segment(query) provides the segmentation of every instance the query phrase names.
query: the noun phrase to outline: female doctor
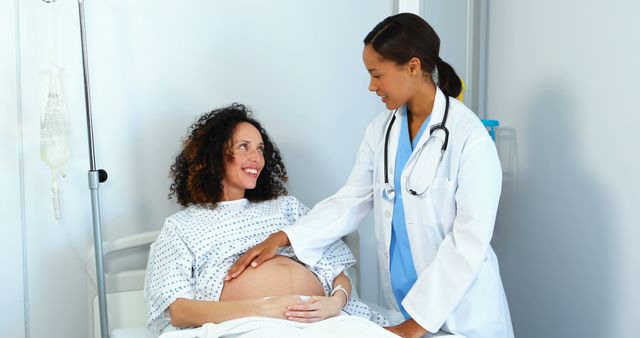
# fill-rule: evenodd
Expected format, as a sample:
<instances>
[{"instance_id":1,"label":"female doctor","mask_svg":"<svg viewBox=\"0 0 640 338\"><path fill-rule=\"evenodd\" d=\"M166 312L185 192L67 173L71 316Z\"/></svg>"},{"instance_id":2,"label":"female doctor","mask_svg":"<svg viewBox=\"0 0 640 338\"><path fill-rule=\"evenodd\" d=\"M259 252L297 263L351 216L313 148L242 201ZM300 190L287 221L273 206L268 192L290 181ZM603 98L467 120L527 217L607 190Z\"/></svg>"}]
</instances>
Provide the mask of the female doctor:
<instances>
[{"instance_id":1,"label":"female doctor","mask_svg":"<svg viewBox=\"0 0 640 338\"><path fill-rule=\"evenodd\" d=\"M363 61L371 77L369 90L376 93L388 109L369 124L357 155L357 160L345 185L332 196L318 203L309 214L287 230L276 233L241 257L230 270L227 279L236 278L249 264L254 268L274 256L278 247L291 244L300 260L312 266L321 258L323 248L343 236L356 230L359 224L373 208L375 219L375 232L385 306L400 310L406 320L387 329L403 337L418 337L441 330L470 338L491 337L514 337L509 312L501 280L496 256L490 245L501 188L501 170L495 146L483 125L476 115L455 98L461 93L461 82L453 68L439 57L440 40L430 25L417 15L403 13L383 19L364 39ZM313 304L290 307L286 315L291 320L304 321L316 311Z\"/></svg>"}]
</instances>

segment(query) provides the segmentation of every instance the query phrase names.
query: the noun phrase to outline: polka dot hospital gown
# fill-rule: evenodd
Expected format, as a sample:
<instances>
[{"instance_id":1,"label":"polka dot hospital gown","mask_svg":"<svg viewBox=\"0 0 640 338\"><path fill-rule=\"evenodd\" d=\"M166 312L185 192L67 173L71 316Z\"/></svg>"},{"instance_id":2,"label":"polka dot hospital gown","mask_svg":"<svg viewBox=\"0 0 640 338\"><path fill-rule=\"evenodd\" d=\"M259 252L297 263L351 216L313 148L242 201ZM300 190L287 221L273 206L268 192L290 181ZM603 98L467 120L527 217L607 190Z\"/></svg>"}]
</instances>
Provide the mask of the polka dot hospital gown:
<instances>
[{"instance_id":1,"label":"polka dot hospital gown","mask_svg":"<svg viewBox=\"0 0 640 338\"><path fill-rule=\"evenodd\" d=\"M264 202L252 203L245 199L218 203L215 208L200 206L191 206L167 218L161 232L156 240L151 246L145 280L144 294L147 304L147 326L157 332L168 326L170 321L168 307L178 298L215 301L219 300L227 271L242 254L268 237L268 235L290 226L299 218L310 210L295 198L290 196L286 196ZM335 277L346 268L354 264L356 260L346 245L340 239L324 249L322 259L310 270L316 274L323 286L326 294L330 292ZM352 297L343 310L349 314L364 317L380 325L389 325L388 321L380 314L356 298ZM279 255L294 257L294 252L291 247L279 248Z\"/></svg>"}]
</instances>

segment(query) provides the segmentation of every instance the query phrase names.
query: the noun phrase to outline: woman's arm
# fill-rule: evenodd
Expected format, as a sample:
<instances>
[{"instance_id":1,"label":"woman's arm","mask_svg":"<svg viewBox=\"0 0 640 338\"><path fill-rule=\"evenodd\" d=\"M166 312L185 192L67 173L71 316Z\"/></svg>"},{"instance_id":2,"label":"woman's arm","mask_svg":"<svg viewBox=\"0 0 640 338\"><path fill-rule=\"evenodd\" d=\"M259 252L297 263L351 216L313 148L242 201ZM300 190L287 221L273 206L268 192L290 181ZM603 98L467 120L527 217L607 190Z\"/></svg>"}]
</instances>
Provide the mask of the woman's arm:
<instances>
[{"instance_id":1,"label":"woman's arm","mask_svg":"<svg viewBox=\"0 0 640 338\"><path fill-rule=\"evenodd\" d=\"M179 298L172 303L169 307L169 312L172 325L176 327L199 327L206 323L217 323L238 318L254 316L267 317L285 319L285 314L288 305L301 302L299 296L280 296L266 299L247 300L235 301L202 301L183 298Z\"/></svg>"},{"instance_id":2,"label":"woman's arm","mask_svg":"<svg viewBox=\"0 0 640 338\"><path fill-rule=\"evenodd\" d=\"M332 297L340 296L345 300L342 304L341 309L348 303L352 290L352 287L349 278L342 271L334 280L332 290L332 294L333 293ZM337 288L342 287L344 290L344 292Z\"/></svg>"},{"instance_id":3,"label":"woman's arm","mask_svg":"<svg viewBox=\"0 0 640 338\"><path fill-rule=\"evenodd\" d=\"M351 284L349 278L342 272L334 279L332 295L328 296L312 296L307 302L298 304L290 305L286 314L287 319L294 321L308 323L315 322L339 315L343 307L348 303L351 292Z\"/></svg>"}]
</instances>

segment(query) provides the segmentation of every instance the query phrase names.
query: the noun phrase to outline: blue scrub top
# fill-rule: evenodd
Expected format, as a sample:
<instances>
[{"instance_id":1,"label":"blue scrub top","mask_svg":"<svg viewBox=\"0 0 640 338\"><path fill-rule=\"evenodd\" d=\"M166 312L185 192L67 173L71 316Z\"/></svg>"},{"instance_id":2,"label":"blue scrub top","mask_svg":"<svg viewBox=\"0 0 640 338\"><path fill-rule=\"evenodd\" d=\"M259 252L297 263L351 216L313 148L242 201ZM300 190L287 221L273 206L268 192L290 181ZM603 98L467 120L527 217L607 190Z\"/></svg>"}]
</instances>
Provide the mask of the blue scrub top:
<instances>
[{"instance_id":1,"label":"blue scrub top","mask_svg":"<svg viewBox=\"0 0 640 338\"><path fill-rule=\"evenodd\" d=\"M410 320L410 317L403 307L401 303L417 279L417 276L412 258L410 245L407 233L401 187L401 177L403 170L413 151L417 143L421 137L429 122L431 115L424 121L419 131L412 142L410 141L407 113L406 107L404 107L395 165L394 184L396 191L394 199L394 205L392 223L392 234L390 248L390 272L392 289L399 307L405 318Z\"/></svg>"}]
</instances>

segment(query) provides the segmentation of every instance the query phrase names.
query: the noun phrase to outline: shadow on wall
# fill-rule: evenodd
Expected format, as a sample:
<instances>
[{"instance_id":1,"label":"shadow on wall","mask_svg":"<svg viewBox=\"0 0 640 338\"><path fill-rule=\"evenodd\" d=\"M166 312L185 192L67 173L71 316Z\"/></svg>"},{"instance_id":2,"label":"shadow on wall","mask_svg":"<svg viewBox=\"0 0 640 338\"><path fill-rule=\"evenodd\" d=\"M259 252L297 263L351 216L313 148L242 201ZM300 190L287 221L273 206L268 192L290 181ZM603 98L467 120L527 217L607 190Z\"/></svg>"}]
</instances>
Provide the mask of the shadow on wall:
<instances>
[{"instance_id":1,"label":"shadow on wall","mask_svg":"<svg viewBox=\"0 0 640 338\"><path fill-rule=\"evenodd\" d=\"M499 258L503 256L501 250L506 245L502 244L508 242L507 236L511 235L509 229L502 230L503 226L508 228L509 224L500 224L500 209L505 207L504 196L513 196L517 190L519 165L518 160L518 153L517 132L513 127L501 126L495 130L495 142L501 165L502 173L502 191L501 196L503 199L500 204L494 229L494 233L492 239L491 244Z\"/></svg>"},{"instance_id":2,"label":"shadow on wall","mask_svg":"<svg viewBox=\"0 0 640 338\"><path fill-rule=\"evenodd\" d=\"M530 118L526 128L532 131L528 139L521 139L520 160L527 166L520 169L517 185L511 189L504 189L498 214L495 247L501 262L502 275L509 302L516 337L605 337L612 319L611 302L608 292L613 287L613 237L607 225L612 219L611 206L607 205L604 184L596 180L597 175L590 174L589 163L579 155L583 153L572 120L586 118L577 111L575 102L565 88L571 87L546 81L539 92L533 94L523 113Z\"/></svg>"}]
</instances>

